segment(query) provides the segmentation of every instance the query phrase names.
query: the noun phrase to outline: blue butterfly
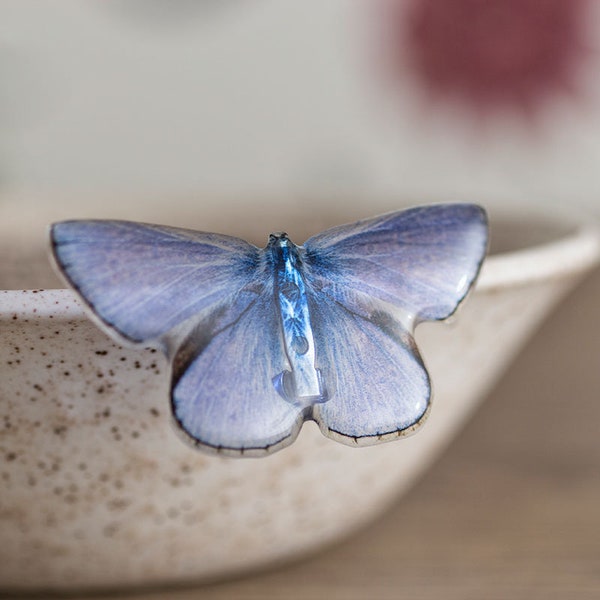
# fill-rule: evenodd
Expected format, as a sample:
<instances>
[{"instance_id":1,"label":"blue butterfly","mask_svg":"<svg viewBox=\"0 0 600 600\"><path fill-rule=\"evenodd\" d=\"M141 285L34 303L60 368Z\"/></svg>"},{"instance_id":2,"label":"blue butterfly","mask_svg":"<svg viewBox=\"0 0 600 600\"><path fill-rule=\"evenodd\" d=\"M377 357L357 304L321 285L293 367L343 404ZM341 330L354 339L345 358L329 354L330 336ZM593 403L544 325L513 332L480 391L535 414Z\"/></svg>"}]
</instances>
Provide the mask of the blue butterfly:
<instances>
[{"instance_id":1,"label":"blue butterfly","mask_svg":"<svg viewBox=\"0 0 600 600\"><path fill-rule=\"evenodd\" d=\"M315 419L324 435L349 445L368 445L398 437L417 428L428 411L431 392L429 378L411 333L420 321L445 319L454 313L476 278L487 248L487 217L482 208L471 204L441 204L414 208L328 229L297 247L285 233L273 233L262 250L236 237L125 221L98 220L66 221L51 225L51 246L58 269L109 333L122 342L159 346L172 361L171 406L176 423L196 446L231 455L261 455L291 444L305 420Z\"/></svg>"}]
</instances>

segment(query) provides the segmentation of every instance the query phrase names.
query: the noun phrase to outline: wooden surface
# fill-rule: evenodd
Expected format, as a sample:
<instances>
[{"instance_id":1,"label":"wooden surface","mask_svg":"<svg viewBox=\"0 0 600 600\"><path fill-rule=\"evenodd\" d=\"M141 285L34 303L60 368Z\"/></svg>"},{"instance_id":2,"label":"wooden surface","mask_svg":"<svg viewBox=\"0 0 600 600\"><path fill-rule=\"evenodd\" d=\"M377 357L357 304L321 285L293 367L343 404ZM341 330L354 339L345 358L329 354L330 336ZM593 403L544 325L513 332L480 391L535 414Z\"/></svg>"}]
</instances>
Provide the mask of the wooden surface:
<instances>
[{"instance_id":1,"label":"wooden surface","mask_svg":"<svg viewBox=\"0 0 600 600\"><path fill-rule=\"evenodd\" d=\"M217 584L126 595L134 600L309 599L462 599L600 599L600 271L584 283L549 320L523 352L460 437L409 494L399 500L385 515L357 534L305 560L281 568ZM95 595L97 599L122 597Z\"/></svg>"}]
</instances>

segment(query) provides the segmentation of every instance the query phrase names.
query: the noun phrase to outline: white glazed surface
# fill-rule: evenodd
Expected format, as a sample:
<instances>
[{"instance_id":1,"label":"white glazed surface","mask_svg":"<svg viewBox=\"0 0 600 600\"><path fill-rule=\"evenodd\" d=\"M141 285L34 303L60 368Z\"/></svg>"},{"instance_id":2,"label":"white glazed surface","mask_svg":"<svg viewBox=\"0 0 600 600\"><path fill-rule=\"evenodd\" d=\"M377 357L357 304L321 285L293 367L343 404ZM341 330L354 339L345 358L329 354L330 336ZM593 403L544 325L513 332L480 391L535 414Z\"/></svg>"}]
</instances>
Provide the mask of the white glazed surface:
<instances>
[{"instance_id":1,"label":"white glazed surface","mask_svg":"<svg viewBox=\"0 0 600 600\"><path fill-rule=\"evenodd\" d=\"M65 290L0 292L0 420L0 588L70 588L145 585L214 577L286 559L308 551L354 529L378 513L426 467L458 429L527 336L576 279L599 258L598 236L594 230L579 229L555 242L528 248L537 235L527 231L518 252L493 256L486 263L476 290L450 325L424 324L417 331L417 340L434 383L434 404L428 422L417 435L400 441L362 449L350 448L325 439L311 422L305 425L295 445L264 459L235 459L207 456L185 445L174 431L168 412L168 365L159 352L120 348L89 322L72 292ZM3 205L3 236L31 246L45 220L78 215ZM27 269L27 264L3 261L7 275ZM206 229L222 230L227 218L222 210ZM160 220L159 211L147 207L139 220ZM388 209L384 206L360 211L357 216ZM264 231L281 228L265 218ZM182 224L173 220L163 209L162 222ZM118 208L112 216L135 218ZM106 205L92 214L108 217Z\"/></svg>"}]
</instances>

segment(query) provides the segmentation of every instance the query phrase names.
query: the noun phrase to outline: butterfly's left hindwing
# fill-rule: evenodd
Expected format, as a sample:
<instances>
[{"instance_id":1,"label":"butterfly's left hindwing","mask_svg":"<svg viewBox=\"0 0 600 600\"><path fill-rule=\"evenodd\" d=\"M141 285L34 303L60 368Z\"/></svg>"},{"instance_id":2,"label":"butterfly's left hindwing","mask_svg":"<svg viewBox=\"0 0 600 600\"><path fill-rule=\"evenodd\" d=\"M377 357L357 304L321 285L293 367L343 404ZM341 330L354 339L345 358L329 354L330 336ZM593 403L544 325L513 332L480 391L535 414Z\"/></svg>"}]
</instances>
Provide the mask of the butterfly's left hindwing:
<instances>
[{"instance_id":1,"label":"butterfly's left hindwing","mask_svg":"<svg viewBox=\"0 0 600 600\"><path fill-rule=\"evenodd\" d=\"M274 377L290 368L285 356L271 289L253 302L236 321L204 340L197 338L194 334L184 343L176 360L177 367L173 373L172 392L172 406L175 419L193 442L206 448L224 453L235 454L259 455L290 444L296 436L304 419L304 407L284 400L274 385ZM198 332L202 338L202 326Z\"/></svg>"}]
</instances>

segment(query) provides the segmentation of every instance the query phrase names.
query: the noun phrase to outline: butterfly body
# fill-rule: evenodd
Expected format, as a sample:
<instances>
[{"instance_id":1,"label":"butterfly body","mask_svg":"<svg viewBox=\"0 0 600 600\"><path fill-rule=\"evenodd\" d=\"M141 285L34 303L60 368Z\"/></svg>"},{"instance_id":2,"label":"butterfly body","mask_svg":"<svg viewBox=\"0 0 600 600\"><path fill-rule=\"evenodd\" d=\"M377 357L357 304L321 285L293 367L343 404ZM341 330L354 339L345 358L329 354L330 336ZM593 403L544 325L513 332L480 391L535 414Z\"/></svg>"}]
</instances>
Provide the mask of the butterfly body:
<instances>
[{"instance_id":1,"label":"butterfly body","mask_svg":"<svg viewBox=\"0 0 600 600\"><path fill-rule=\"evenodd\" d=\"M261 455L291 444L305 419L315 420L325 435L349 445L367 445L395 438L415 430L428 412L432 387L412 336L415 325L424 320L440 320L452 315L476 279L487 245L487 220L482 209L468 203L419 207L332 228L296 246L285 233L272 234L262 250L235 237L124 221L67 221L51 226L51 243L58 270L80 295L102 327L119 340L162 347L172 361L171 406L176 424L196 446L230 455Z\"/></svg>"},{"instance_id":2,"label":"butterfly body","mask_svg":"<svg viewBox=\"0 0 600 600\"><path fill-rule=\"evenodd\" d=\"M304 406L309 406L316 402L323 402L326 397L320 372L315 366L315 346L305 282L302 272L303 264L299 249L288 237L287 234L271 234L268 246L271 250L274 264L275 293L279 310L281 326L286 355L291 369L283 371L273 378L273 382L278 392L285 400Z\"/></svg>"}]
</instances>

